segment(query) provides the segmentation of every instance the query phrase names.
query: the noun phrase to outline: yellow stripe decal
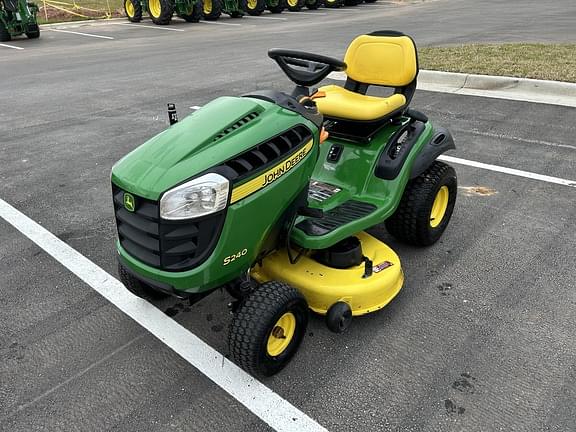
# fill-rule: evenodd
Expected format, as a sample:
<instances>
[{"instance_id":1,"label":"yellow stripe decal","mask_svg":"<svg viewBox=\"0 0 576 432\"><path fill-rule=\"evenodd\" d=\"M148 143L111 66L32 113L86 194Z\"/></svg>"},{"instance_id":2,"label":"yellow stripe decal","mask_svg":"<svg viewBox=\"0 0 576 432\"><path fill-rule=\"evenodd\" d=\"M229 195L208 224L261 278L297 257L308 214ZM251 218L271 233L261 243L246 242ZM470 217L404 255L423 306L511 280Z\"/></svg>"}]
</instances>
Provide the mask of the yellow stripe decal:
<instances>
[{"instance_id":1,"label":"yellow stripe decal","mask_svg":"<svg viewBox=\"0 0 576 432\"><path fill-rule=\"evenodd\" d=\"M282 176L296 166L309 153L313 146L313 140L310 140L305 146L294 154L287 158L257 177L235 188L232 193L231 202L232 204L248 196L262 188L267 186Z\"/></svg>"}]
</instances>

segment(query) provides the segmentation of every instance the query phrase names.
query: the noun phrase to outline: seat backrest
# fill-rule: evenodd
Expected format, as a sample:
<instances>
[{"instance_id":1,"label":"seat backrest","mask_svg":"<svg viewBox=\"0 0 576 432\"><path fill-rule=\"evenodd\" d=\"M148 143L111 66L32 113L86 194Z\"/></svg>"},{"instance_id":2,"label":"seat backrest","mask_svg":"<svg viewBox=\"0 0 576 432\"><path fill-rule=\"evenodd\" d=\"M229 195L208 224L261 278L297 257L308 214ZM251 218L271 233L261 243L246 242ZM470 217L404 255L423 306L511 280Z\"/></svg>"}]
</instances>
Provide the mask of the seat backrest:
<instances>
[{"instance_id":1,"label":"seat backrest","mask_svg":"<svg viewBox=\"0 0 576 432\"><path fill-rule=\"evenodd\" d=\"M8 11L13 12L17 12L18 10L18 1L16 0L4 0L5 9Z\"/></svg>"},{"instance_id":2,"label":"seat backrest","mask_svg":"<svg viewBox=\"0 0 576 432\"><path fill-rule=\"evenodd\" d=\"M379 31L366 35L362 35L353 40L346 53L344 61L347 65L346 73L349 78L358 83L398 88L405 87L414 83L418 72L418 64L416 47L414 41L408 36L396 31Z\"/></svg>"}]
</instances>

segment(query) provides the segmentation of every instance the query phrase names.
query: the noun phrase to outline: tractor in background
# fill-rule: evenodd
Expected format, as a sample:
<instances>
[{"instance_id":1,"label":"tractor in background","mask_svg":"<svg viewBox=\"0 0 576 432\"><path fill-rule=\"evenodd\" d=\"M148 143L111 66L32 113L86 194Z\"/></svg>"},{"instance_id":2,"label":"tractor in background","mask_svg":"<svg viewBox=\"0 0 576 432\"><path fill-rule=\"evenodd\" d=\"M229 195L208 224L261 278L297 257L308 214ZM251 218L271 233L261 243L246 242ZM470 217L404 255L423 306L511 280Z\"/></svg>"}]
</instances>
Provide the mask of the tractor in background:
<instances>
[{"instance_id":1,"label":"tractor in background","mask_svg":"<svg viewBox=\"0 0 576 432\"><path fill-rule=\"evenodd\" d=\"M24 34L30 39L35 39L40 37L40 30L37 21L38 6L34 3L30 3L25 0L0 0L0 42L5 42L9 41L14 37Z\"/></svg>"},{"instance_id":2,"label":"tractor in background","mask_svg":"<svg viewBox=\"0 0 576 432\"><path fill-rule=\"evenodd\" d=\"M148 13L152 21L158 25L166 25L170 23L174 14L188 22L198 22L202 16L202 0L124 0L124 7L127 18L131 22L141 22L144 13Z\"/></svg>"}]
</instances>

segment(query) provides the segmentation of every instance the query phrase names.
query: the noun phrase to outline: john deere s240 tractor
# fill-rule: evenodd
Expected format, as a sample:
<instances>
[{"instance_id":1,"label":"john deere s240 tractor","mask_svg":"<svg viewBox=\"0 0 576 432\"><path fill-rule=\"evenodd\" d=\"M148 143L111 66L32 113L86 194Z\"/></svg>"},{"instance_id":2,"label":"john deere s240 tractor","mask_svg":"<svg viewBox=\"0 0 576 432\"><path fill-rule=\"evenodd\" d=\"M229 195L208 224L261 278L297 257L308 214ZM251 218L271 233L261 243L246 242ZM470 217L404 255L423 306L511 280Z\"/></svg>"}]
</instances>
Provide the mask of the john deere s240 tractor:
<instances>
[{"instance_id":1,"label":"john deere s240 tractor","mask_svg":"<svg viewBox=\"0 0 576 432\"><path fill-rule=\"evenodd\" d=\"M40 35L40 31L36 18L38 11L37 5L33 3L29 3L25 0L0 0L0 42L5 42L9 41L14 37L24 34L31 39L37 39Z\"/></svg>"},{"instance_id":2,"label":"john deere s240 tractor","mask_svg":"<svg viewBox=\"0 0 576 432\"><path fill-rule=\"evenodd\" d=\"M124 5L125 11L129 21L134 22L141 22L143 13L147 12L154 23L160 25L165 25L169 24L174 14L188 22L198 22L202 16L202 0L125 0Z\"/></svg>"}]
</instances>

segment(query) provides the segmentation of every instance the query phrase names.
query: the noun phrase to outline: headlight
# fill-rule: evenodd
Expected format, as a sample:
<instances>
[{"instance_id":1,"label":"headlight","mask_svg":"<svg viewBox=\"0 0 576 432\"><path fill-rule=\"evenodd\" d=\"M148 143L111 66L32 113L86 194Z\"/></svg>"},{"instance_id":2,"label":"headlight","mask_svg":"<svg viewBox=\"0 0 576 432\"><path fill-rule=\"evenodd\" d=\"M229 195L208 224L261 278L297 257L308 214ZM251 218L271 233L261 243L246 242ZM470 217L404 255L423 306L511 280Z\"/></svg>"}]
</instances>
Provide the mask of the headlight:
<instances>
[{"instance_id":1,"label":"headlight","mask_svg":"<svg viewBox=\"0 0 576 432\"><path fill-rule=\"evenodd\" d=\"M167 220L178 220L194 218L217 212L225 208L227 203L229 188L229 181L224 177L218 174L210 173L181 185L165 193L160 200L160 217Z\"/></svg>"}]
</instances>

